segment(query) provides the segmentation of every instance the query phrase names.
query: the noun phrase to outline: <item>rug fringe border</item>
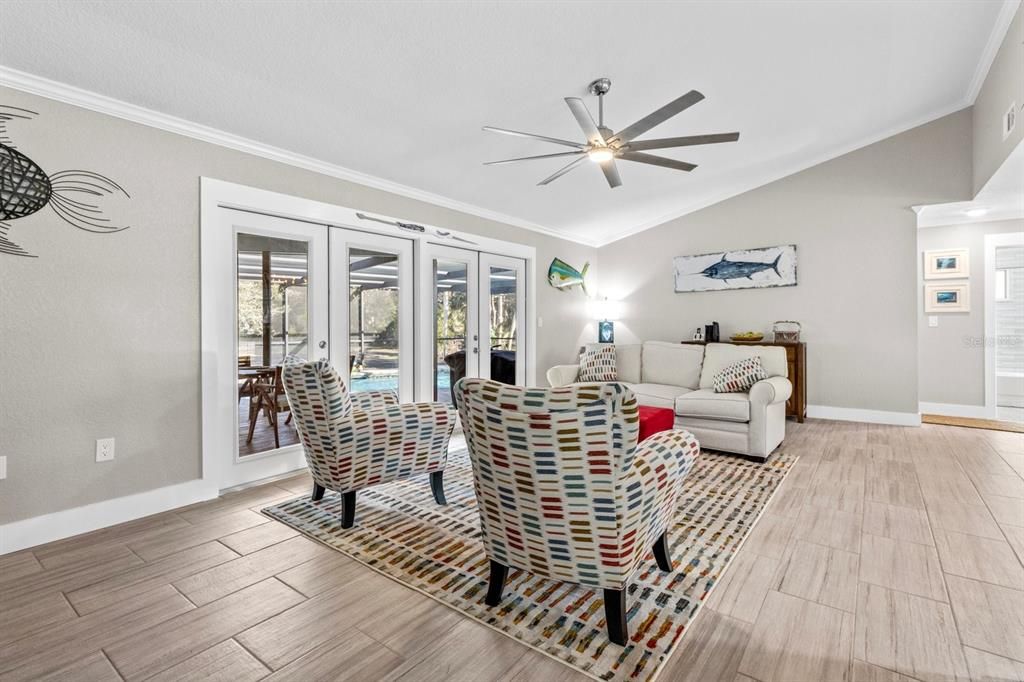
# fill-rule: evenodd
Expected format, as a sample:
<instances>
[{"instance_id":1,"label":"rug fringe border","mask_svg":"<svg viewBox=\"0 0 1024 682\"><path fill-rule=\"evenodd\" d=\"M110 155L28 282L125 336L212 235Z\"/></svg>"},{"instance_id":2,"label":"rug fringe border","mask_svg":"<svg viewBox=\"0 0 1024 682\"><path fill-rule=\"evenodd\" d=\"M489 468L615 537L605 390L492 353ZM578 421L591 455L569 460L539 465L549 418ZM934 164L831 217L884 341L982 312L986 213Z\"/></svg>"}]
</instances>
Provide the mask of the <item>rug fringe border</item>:
<instances>
[{"instance_id":1,"label":"rug fringe border","mask_svg":"<svg viewBox=\"0 0 1024 682\"><path fill-rule=\"evenodd\" d=\"M420 593L443 606L533 650L557 662L598 682L609 682L602 678L517 637L466 612L419 587L408 583L367 563L354 555L306 533L302 533L303 536L354 560L373 571L405 587ZM729 568L769 506L793 467L800 460L800 456L796 455L779 484L773 491L741 541L719 574L724 574ZM706 601L717 586L717 582L698 603L696 610L683 634L692 627L703 610ZM662 658L654 669L647 682L656 682L674 652ZM260 513L279 523L285 523L268 512L269 506L261 509ZM283 502L277 502L274 506Z\"/></svg>"}]
</instances>

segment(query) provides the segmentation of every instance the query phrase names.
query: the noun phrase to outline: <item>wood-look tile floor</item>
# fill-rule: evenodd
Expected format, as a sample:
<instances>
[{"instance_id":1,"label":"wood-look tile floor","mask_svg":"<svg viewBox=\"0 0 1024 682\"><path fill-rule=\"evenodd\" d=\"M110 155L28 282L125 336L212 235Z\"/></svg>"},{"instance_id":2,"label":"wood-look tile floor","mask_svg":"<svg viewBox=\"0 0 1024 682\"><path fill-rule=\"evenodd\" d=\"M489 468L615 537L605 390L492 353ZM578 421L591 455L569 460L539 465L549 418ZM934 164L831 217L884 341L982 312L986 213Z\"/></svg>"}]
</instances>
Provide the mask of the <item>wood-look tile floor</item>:
<instances>
[{"instance_id":1,"label":"wood-look tile floor","mask_svg":"<svg viewBox=\"0 0 1024 682\"><path fill-rule=\"evenodd\" d=\"M1024 679L1024 435L935 425L907 428L810 420L804 424L789 423L785 448L801 457L661 675L663 680L791 682L837 680L886 682ZM258 514L267 503L310 491L309 476L300 475L181 509L0 557L0 680L43 679L391 680L556 681L585 680L584 676Z\"/></svg>"}]
</instances>

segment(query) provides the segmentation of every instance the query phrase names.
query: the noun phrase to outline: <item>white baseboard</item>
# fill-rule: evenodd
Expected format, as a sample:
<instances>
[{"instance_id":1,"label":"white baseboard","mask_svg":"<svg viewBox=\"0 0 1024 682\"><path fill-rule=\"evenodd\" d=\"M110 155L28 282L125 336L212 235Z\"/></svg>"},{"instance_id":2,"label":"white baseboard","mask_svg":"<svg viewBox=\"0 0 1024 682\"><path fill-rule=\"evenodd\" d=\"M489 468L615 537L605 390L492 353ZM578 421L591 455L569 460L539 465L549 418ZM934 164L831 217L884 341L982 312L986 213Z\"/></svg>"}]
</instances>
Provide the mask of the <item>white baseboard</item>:
<instances>
[{"instance_id":1,"label":"white baseboard","mask_svg":"<svg viewBox=\"0 0 1024 682\"><path fill-rule=\"evenodd\" d=\"M985 405L970 405L939 403L920 402L919 409L922 414L929 414L952 417L985 419L994 418L995 416Z\"/></svg>"},{"instance_id":2,"label":"white baseboard","mask_svg":"<svg viewBox=\"0 0 1024 682\"><path fill-rule=\"evenodd\" d=\"M838 407L813 405L807 405L807 417L812 418L845 421L907 426L919 426L921 422L919 413L910 413Z\"/></svg>"},{"instance_id":3,"label":"white baseboard","mask_svg":"<svg viewBox=\"0 0 1024 682\"><path fill-rule=\"evenodd\" d=\"M214 487L200 479L178 484L13 522L0 526L0 555L12 552L129 521L183 506L217 497L220 492Z\"/></svg>"}]
</instances>

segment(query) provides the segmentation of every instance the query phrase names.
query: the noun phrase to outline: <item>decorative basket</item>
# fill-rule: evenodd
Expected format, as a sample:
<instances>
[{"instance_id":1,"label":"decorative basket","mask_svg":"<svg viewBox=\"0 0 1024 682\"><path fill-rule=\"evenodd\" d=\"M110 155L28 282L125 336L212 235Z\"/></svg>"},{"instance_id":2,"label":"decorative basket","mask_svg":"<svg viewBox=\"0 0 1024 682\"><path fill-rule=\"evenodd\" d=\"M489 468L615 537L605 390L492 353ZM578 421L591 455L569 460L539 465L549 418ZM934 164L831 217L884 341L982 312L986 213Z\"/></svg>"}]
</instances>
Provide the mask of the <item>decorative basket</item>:
<instances>
[{"instance_id":1,"label":"decorative basket","mask_svg":"<svg viewBox=\"0 0 1024 682\"><path fill-rule=\"evenodd\" d=\"M773 325L774 342L789 343L795 343L800 341L801 326L799 322L782 320L784 321L776 321Z\"/></svg>"}]
</instances>

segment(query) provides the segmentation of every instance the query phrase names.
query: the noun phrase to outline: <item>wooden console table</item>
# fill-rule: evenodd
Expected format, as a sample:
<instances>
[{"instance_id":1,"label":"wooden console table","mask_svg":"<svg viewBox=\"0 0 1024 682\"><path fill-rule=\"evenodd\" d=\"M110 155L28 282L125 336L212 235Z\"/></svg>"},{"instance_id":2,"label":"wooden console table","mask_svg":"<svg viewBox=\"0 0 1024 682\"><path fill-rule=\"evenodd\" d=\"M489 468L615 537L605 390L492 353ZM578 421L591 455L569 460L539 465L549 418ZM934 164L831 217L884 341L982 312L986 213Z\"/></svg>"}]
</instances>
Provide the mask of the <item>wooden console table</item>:
<instances>
[{"instance_id":1,"label":"wooden console table","mask_svg":"<svg viewBox=\"0 0 1024 682\"><path fill-rule=\"evenodd\" d=\"M804 422L806 415L806 342L789 343L764 341L750 342L729 340L720 342L741 345L779 346L784 348L786 352L788 368L788 377L793 386L793 392L786 404L786 417L795 417L798 422ZM683 341L680 343L705 345L703 341Z\"/></svg>"}]
</instances>

